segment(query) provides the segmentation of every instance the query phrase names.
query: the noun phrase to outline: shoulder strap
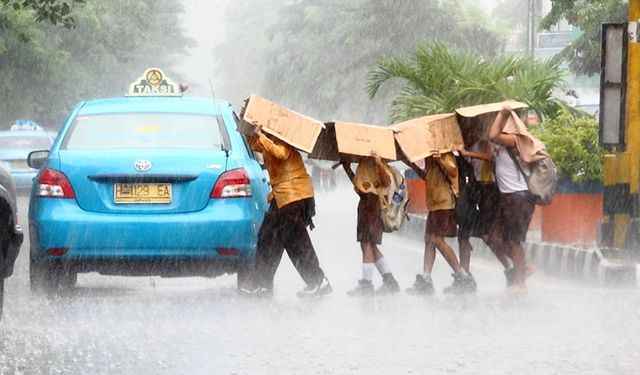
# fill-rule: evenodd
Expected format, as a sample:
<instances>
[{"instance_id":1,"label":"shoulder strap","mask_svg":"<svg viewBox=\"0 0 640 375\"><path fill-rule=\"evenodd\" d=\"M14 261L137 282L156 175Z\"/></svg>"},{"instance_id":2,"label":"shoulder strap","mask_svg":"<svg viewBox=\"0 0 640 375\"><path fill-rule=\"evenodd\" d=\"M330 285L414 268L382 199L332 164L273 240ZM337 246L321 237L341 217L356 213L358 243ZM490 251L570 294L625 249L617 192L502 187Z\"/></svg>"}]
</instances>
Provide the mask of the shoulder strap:
<instances>
[{"instance_id":1,"label":"shoulder strap","mask_svg":"<svg viewBox=\"0 0 640 375\"><path fill-rule=\"evenodd\" d=\"M523 170L515 155L512 153L510 148L507 148L505 147L509 155L520 172L523 176L528 186L529 182L529 178Z\"/></svg>"}]
</instances>

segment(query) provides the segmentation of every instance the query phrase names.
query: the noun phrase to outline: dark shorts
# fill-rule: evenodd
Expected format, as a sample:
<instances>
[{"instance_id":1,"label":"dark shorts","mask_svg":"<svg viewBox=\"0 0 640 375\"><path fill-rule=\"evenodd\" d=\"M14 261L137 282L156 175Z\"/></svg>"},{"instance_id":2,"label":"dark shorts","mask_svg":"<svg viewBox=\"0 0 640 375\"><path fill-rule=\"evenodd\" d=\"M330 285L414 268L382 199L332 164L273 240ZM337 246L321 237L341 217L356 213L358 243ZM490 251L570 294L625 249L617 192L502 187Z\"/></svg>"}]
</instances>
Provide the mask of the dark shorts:
<instances>
[{"instance_id":1,"label":"dark shorts","mask_svg":"<svg viewBox=\"0 0 640 375\"><path fill-rule=\"evenodd\" d=\"M378 196L374 194L369 193L365 194L360 194L360 199L357 210L357 242L368 242L377 244L381 244L383 231L383 224L380 215L381 208Z\"/></svg>"},{"instance_id":2,"label":"dark shorts","mask_svg":"<svg viewBox=\"0 0 640 375\"><path fill-rule=\"evenodd\" d=\"M478 205L479 209L479 213L475 217L467 218L469 220L459 220L458 235L458 239L468 239L471 237L476 237L480 238L488 234L498 213L499 207L499 191L496 184L479 184L480 198Z\"/></svg>"},{"instance_id":3,"label":"dark shorts","mask_svg":"<svg viewBox=\"0 0 640 375\"><path fill-rule=\"evenodd\" d=\"M516 193L500 194L499 203L499 210L495 221L491 229L491 235L496 236L511 242L522 242L526 241L526 236L535 206L533 198L529 192L517 192Z\"/></svg>"},{"instance_id":4,"label":"dark shorts","mask_svg":"<svg viewBox=\"0 0 640 375\"><path fill-rule=\"evenodd\" d=\"M447 237L455 237L457 234L457 223L455 215L455 211L452 209L450 210L441 210L429 212L426 224L425 237L430 234L433 235Z\"/></svg>"}]
</instances>

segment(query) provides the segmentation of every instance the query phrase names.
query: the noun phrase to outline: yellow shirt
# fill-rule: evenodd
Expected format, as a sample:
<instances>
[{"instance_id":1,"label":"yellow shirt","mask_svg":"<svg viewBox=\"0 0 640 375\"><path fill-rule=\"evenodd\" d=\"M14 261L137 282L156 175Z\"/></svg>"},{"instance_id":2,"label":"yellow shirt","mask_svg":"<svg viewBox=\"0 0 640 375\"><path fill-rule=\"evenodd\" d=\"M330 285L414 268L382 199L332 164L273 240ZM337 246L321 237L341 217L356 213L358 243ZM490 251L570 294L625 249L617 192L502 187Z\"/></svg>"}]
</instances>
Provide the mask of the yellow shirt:
<instances>
[{"instance_id":1,"label":"yellow shirt","mask_svg":"<svg viewBox=\"0 0 640 375\"><path fill-rule=\"evenodd\" d=\"M280 208L290 203L314 196L312 180L305 167L303 161L299 152L290 145L278 139L272 140L263 134L251 140L250 145L253 150L263 153L264 163L269 175L272 192L269 199L274 198L278 207Z\"/></svg>"},{"instance_id":2,"label":"yellow shirt","mask_svg":"<svg viewBox=\"0 0 640 375\"><path fill-rule=\"evenodd\" d=\"M354 177L354 186L357 193L371 193L376 194L385 187L379 178L375 159L371 157L367 157L359 162ZM391 174L385 163L385 170L390 176Z\"/></svg>"},{"instance_id":3,"label":"yellow shirt","mask_svg":"<svg viewBox=\"0 0 640 375\"><path fill-rule=\"evenodd\" d=\"M456 160L454 155L450 153L441 155L441 159L444 164L455 167L455 175L445 175L445 169L441 167L435 159L431 157L426 159L425 165L426 171L425 179L427 200L426 204L429 211L434 211L451 209L455 209L455 197L459 195L459 186Z\"/></svg>"}]
</instances>

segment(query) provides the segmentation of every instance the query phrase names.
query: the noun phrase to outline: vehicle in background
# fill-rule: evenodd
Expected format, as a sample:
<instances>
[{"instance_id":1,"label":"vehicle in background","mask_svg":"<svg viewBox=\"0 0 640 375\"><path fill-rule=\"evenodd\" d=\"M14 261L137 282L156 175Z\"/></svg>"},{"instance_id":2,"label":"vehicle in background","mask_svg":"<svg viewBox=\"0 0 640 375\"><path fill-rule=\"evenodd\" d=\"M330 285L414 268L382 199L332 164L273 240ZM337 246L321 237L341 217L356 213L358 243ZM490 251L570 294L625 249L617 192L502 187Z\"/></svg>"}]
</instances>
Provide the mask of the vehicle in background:
<instances>
[{"instance_id":1,"label":"vehicle in background","mask_svg":"<svg viewBox=\"0 0 640 375\"><path fill-rule=\"evenodd\" d=\"M29 127L18 128L15 124L10 131L0 131L0 162L6 171L11 174L16 185L18 192L23 192L28 193L33 185L33 180L38 170L29 167L27 164L27 156L31 151L38 150L49 149L53 142L53 138L45 131L40 127L37 129Z\"/></svg>"},{"instance_id":2,"label":"vehicle in background","mask_svg":"<svg viewBox=\"0 0 640 375\"><path fill-rule=\"evenodd\" d=\"M62 126L51 149L32 152L28 157L29 166L40 169L32 190L29 209L30 259L30 278L32 290L54 291L75 285L78 273L93 271L108 275L213 276L225 273L237 273L240 284L255 256L257 233L266 210L269 186L262 169L241 134L236 131L238 118L228 102L182 97L182 88L172 82L158 69L148 69L143 76L130 85L129 96L81 102L75 106Z\"/></svg>"},{"instance_id":3,"label":"vehicle in background","mask_svg":"<svg viewBox=\"0 0 640 375\"><path fill-rule=\"evenodd\" d=\"M12 275L15 262L19 252L23 239L23 233L22 228L18 225L16 195L15 185L10 174L0 166L0 320L2 316L4 293L4 280Z\"/></svg>"}]
</instances>

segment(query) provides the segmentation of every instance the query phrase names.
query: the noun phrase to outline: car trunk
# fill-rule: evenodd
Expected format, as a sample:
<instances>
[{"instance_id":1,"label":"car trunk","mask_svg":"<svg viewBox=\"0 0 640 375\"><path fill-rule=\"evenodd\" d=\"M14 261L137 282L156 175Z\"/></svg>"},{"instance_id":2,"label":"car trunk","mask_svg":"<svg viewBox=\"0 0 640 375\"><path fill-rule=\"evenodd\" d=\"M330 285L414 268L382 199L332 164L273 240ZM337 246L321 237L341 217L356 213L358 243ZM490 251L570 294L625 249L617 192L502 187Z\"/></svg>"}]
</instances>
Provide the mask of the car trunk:
<instances>
[{"instance_id":1,"label":"car trunk","mask_svg":"<svg viewBox=\"0 0 640 375\"><path fill-rule=\"evenodd\" d=\"M204 209L210 198L210 193L219 176L225 170L225 153L216 149L199 150L177 149L148 149L142 150L112 149L95 151L84 150L80 151L66 150L59 153L60 170L66 175L74 189L77 203L83 210L104 213L147 213L152 214L193 212ZM150 169L142 172L135 169L136 161L143 166L150 162Z\"/></svg>"}]
</instances>

